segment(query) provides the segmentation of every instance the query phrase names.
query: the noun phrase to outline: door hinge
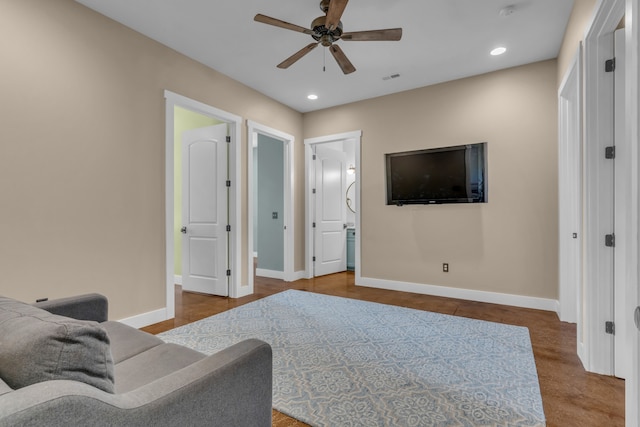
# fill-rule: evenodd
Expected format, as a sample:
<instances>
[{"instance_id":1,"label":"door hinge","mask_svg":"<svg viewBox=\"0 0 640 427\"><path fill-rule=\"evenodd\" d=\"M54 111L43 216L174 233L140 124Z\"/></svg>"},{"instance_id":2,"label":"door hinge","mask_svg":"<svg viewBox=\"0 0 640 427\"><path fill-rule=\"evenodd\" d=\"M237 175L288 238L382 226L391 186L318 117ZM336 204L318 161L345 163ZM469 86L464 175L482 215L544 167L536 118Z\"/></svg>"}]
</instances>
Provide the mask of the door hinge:
<instances>
[{"instance_id":1,"label":"door hinge","mask_svg":"<svg viewBox=\"0 0 640 427\"><path fill-rule=\"evenodd\" d=\"M226 276L231 276L231 271L229 268L226 272Z\"/></svg>"},{"instance_id":2,"label":"door hinge","mask_svg":"<svg viewBox=\"0 0 640 427\"><path fill-rule=\"evenodd\" d=\"M316 194L316 189L314 189L316 188L312 189L312 194Z\"/></svg>"},{"instance_id":3,"label":"door hinge","mask_svg":"<svg viewBox=\"0 0 640 427\"><path fill-rule=\"evenodd\" d=\"M226 187L231 187L231 182L232 181L228 180L226 182Z\"/></svg>"},{"instance_id":4,"label":"door hinge","mask_svg":"<svg viewBox=\"0 0 640 427\"><path fill-rule=\"evenodd\" d=\"M615 247L615 234L607 234L605 237L605 246L608 247Z\"/></svg>"},{"instance_id":5,"label":"door hinge","mask_svg":"<svg viewBox=\"0 0 640 427\"><path fill-rule=\"evenodd\" d=\"M231 138L230 136L226 136L226 142L229 143L231 142Z\"/></svg>"},{"instance_id":6,"label":"door hinge","mask_svg":"<svg viewBox=\"0 0 640 427\"><path fill-rule=\"evenodd\" d=\"M229 232L231 232L231 225L227 225L226 227L226 231Z\"/></svg>"},{"instance_id":7,"label":"door hinge","mask_svg":"<svg viewBox=\"0 0 640 427\"><path fill-rule=\"evenodd\" d=\"M615 325L613 321L608 321L606 322L605 323L605 332L608 334L615 335Z\"/></svg>"},{"instance_id":8,"label":"door hinge","mask_svg":"<svg viewBox=\"0 0 640 427\"><path fill-rule=\"evenodd\" d=\"M312 228L316 228L316 224L314 221L312 224Z\"/></svg>"},{"instance_id":9,"label":"door hinge","mask_svg":"<svg viewBox=\"0 0 640 427\"><path fill-rule=\"evenodd\" d=\"M314 153L312 156L312 160L316 160L316 156Z\"/></svg>"},{"instance_id":10,"label":"door hinge","mask_svg":"<svg viewBox=\"0 0 640 427\"><path fill-rule=\"evenodd\" d=\"M316 257L314 255L312 258L313 263L314 262L316 261Z\"/></svg>"},{"instance_id":11,"label":"door hinge","mask_svg":"<svg viewBox=\"0 0 640 427\"><path fill-rule=\"evenodd\" d=\"M615 159L616 152L615 147L615 146L609 146L605 148L605 158L608 159Z\"/></svg>"},{"instance_id":12,"label":"door hinge","mask_svg":"<svg viewBox=\"0 0 640 427\"><path fill-rule=\"evenodd\" d=\"M611 59L605 61L605 71L607 72L611 72L615 71L616 65L616 61L615 57Z\"/></svg>"}]
</instances>

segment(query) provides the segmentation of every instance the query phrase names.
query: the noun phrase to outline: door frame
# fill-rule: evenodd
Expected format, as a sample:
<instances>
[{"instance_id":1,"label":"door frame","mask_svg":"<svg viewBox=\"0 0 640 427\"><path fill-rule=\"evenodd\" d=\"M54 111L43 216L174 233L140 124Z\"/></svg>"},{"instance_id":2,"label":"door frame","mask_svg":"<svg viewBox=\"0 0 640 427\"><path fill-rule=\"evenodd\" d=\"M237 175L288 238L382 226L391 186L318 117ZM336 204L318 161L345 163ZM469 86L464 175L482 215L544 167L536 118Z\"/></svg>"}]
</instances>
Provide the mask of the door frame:
<instances>
[{"instance_id":1,"label":"door frame","mask_svg":"<svg viewBox=\"0 0 640 427\"><path fill-rule=\"evenodd\" d=\"M630 145L625 136L626 109L625 90L624 86L626 69L625 60L626 50L624 46L625 41L624 30L619 29L614 32L614 48L616 59L616 71L614 89L614 142L616 153L614 176L615 185L614 192L614 219L616 239L616 246L614 260L614 319L616 337L614 345L614 375L621 378L627 378L632 360L629 356L630 349L625 339L628 327L625 320L627 314L626 299L627 272L630 260L628 259L630 238L631 212L629 201L633 199L631 188L631 164Z\"/></svg>"},{"instance_id":2,"label":"door frame","mask_svg":"<svg viewBox=\"0 0 640 427\"><path fill-rule=\"evenodd\" d=\"M229 296L234 299L248 294L245 287L241 287L241 244L240 240L241 232L241 210L239 205L241 188L240 144L237 142L241 135L242 118L211 106L178 94L165 90L164 94L165 100L165 258L166 320L175 317L174 245L174 109L178 106L227 123L231 141L229 145L229 176L232 183L229 195L229 222L231 226L231 231L229 237L229 263L232 274L229 279Z\"/></svg>"},{"instance_id":3,"label":"door frame","mask_svg":"<svg viewBox=\"0 0 640 427\"><path fill-rule=\"evenodd\" d=\"M582 337L582 306L577 302L582 300L582 290L579 285L582 281L583 258L582 245L582 91L582 47L580 44L558 90L559 142L559 194L559 307L558 314L561 321L573 323L578 323L577 351L580 356L584 351Z\"/></svg>"},{"instance_id":4,"label":"door frame","mask_svg":"<svg viewBox=\"0 0 640 427\"><path fill-rule=\"evenodd\" d=\"M640 409L637 404L640 394L640 335L633 325L633 311L640 303L640 285L638 281L640 274L640 243L638 233L640 229L640 191L638 166L640 165L640 151L637 144L640 139L640 102L640 0L599 0L593 18L585 37L585 47L589 46L592 56L597 47L598 35L615 30L619 21L608 19L610 14L622 10L625 16L626 82L625 114L630 119L625 122L625 139L629 146L630 158L628 175L631 183L630 199L626 204L630 217L628 235L632 236L623 255L626 261L626 296L627 302L625 318L629 325L625 339L632 352L632 365L629 378L625 381L625 396L626 404L625 425L629 427L640 427ZM585 100L585 113L591 110L591 115L596 121L599 117L592 115L597 109L597 81L592 77L585 84L585 94L591 93L592 98ZM588 74L597 74L601 64L585 61L585 80ZM594 307L587 307L585 318L595 314ZM596 260L587 258L587 262ZM592 288L585 290L593 292Z\"/></svg>"},{"instance_id":5,"label":"door frame","mask_svg":"<svg viewBox=\"0 0 640 427\"><path fill-rule=\"evenodd\" d=\"M638 403L640 396L640 333L633 326L632 320L635 307L640 306L640 284L638 280L640 276L638 268L640 267L638 233L640 229L640 191L638 167L640 163L638 144L640 140L640 104L640 0L626 0L625 33L626 65L626 111L625 136L629 146L631 161L631 199L629 203L630 215L630 225L629 234L637 237L630 240L626 259L628 260L626 292L627 306L627 320L630 326L627 330L626 340L633 361L629 377L625 380L626 414L625 418L626 426L640 427L640 409Z\"/></svg>"},{"instance_id":6,"label":"door frame","mask_svg":"<svg viewBox=\"0 0 640 427\"><path fill-rule=\"evenodd\" d=\"M355 177L355 197L357 210L355 214L355 281L356 285L361 282L361 274L362 270L361 259L361 169L361 144L362 130L357 130L343 133L304 139L305 151L305 217L306 221L305 230L306 251L305 262L305 274L308 279L313 278L314 233L312 225L314 212L313 199L311 196L313 188L313 182L312 178L315 172L313 157L313 151L314 145L349 140L353 140L355 144L355 165L356 170Z\"/></svg>"},{"instance_id":7,"label":"door frame","mask_svg":"<svg viewBox=\"0 0 640 427\"><path fill-rule=\"evenodd\" d=\"M611 255L611 248L604 247L604 235L612 232L608 219L613 223L613 212L610 219L602 209L600 199L613 189L613 175L609 178L605 173L604 146L612 144L613 124L610 101L613 91L612 76L604 71L604 62L611 57L613 50L613 34L625 12L625 0L601 0L585 35L584 48L584 167L585 219L583 236L585 252L584 289L584 337L585 349L583 363L586 369L592 372L609 375L613 375L614 361L613 354L614 340L613 335L605 334L605 321L613 321L614 308L613 293L613 263L603 268L601 260ZM611 84L611 88L604 90L603 86ZM611 281L611 287L602 285Z\"/></svg>"},{"instance_id":8,"label":"door frame","mask_svg":"<svg viewBox=\"0 0 640 427\"><path fill-rule=\"evenodd\" d=\"M284 206L283 216L284 228L284 269L282 279L288 282L296 280L294 272L294 235L295 231L293 209L294 179L294 150L295 136L247 119L247 155L248 159L247 174L247 220L248 224L247 235L247 246L249 255L248 272L248 284L250 293L253 293L254 286L253 249L253 212L255 208L253 200L253 169L253 149L259 134L267 136L282 142L284 150L284 180L283 184Z\"/></svg>"}]
</instances>

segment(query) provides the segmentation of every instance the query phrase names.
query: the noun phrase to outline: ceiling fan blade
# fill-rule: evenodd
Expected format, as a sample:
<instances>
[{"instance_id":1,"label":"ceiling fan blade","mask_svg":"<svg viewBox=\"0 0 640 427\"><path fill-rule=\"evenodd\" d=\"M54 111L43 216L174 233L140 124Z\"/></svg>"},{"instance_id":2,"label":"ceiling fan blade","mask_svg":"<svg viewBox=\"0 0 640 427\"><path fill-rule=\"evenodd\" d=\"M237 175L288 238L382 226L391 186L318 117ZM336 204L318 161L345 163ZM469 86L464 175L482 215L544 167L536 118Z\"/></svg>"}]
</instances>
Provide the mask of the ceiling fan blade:
<instances>
[{"instance_id":1,"label":"ceiling fan blade","mask_svg":"<svg viewBox=\"0 0 640 427\"><path fill-rule=\"evenodd\" d=\"M341 39L347 41L399 41L402 36L402 28L395 28L391 29L373 30L368 31L350 32L342 34Z\"/></svg>"},{"instance_id":2,"label":"ceiling fan blade","mask_svg":"<svg viewBox=\"0 0 640 427\"><path fill-rule=\"evenodd\" d=\"M254 21L290 30L307 34L311 35L314 34L312 30L293 24L274 18L265 15L259 14L255 14Z\"/></svg>"},{"instance_id":3,"label":"ceiling fan blade","mask_svg":"<svg viewBox=\"0 0 640 427\"><path fill-rule=\"evenodd\" d=\"M346 56L342 50L339 46L334 44L329 47L330 50L344 74L348 74L353 73L356 69Z\"/></svg>"},{"instance_id":4,"label":"ceiling fan blade","mask_svg":"<svg viewBox=\"0 0 640 427\"><path fill-rule=\"evenodd\" d=\"M325 23L325 27L331 31L335 29L338 25L348 2L348 0L331 0L329 3L329 8L327 12L327 17Z\"/></svg>"},{"instance_id":5,"label":"ceiling fan blade","mask_svg":"<svg viewBox=\"0 0 640 427\"><path fill-rule=\"evenodd\" d=\"M281 63L277 65L278 68L285 69L289 67L317 47L319 43L311 43L292 55Z\"/></svg>"}]
</instances>

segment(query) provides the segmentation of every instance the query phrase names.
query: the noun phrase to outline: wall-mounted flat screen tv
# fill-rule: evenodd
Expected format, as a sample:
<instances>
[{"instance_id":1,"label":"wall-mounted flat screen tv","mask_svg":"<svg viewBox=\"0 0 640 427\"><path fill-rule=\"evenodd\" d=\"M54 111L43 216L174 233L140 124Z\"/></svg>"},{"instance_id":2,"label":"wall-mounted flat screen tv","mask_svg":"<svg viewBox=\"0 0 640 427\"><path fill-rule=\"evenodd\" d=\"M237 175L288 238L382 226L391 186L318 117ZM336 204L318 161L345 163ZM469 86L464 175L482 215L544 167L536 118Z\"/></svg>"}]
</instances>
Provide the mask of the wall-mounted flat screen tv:
<instances>
[{"instance_id":1,"label":"wall-mounted flat screen tv","mask_svg":"<svg viewBox=\"0 0 640 427\"><path fill-rule=\"evenodd\" d=\"M458 203L482 203L487 202L487 142L405 152L385 154L386 162L386 205Z\"/></svg>"}]
</instances>

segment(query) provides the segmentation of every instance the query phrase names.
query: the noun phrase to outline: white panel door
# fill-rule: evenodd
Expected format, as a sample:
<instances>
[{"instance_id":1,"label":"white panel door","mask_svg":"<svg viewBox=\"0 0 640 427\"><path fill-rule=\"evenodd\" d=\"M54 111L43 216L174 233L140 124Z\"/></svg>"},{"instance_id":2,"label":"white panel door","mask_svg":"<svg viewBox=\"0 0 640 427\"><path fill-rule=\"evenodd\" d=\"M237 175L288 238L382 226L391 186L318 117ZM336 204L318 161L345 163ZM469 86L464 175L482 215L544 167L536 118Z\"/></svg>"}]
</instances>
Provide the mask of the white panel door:
<instances>
[{"instance_id":1,"label":"white panel door","mask_svg":"<svg viewBox=\"0 0 640 427\"><path fill-rule=\"evenodd\" d=\"M346 154L339 151L321 147L317 147L316 151L315 172L315 221L314 250L315 254L314 275L319 276L345 271L346 265Z\"/></svg>"},{"instance_id":2,"label":"white panel door","mask_svg":"<svg viewBox=\"0 0 640 427\"><path fill-rule=\"evenodd\" d=\"M182 237L182 286L184 290L224 296L228 295L226 270L227 262L227 190L226 186L227 174L227 124L218 125L185 131L182 136L182 216L183 220Z\"/></svg>"}]
</instances>

